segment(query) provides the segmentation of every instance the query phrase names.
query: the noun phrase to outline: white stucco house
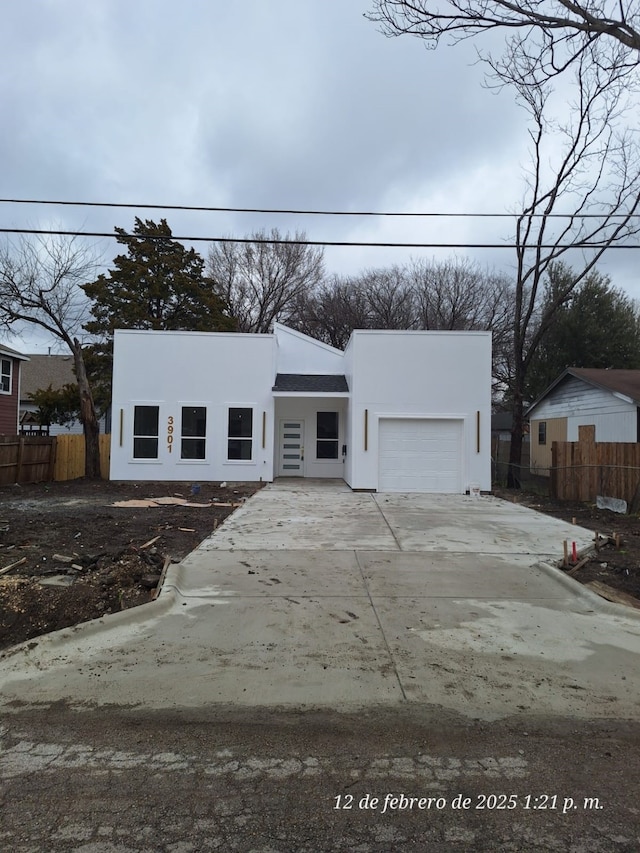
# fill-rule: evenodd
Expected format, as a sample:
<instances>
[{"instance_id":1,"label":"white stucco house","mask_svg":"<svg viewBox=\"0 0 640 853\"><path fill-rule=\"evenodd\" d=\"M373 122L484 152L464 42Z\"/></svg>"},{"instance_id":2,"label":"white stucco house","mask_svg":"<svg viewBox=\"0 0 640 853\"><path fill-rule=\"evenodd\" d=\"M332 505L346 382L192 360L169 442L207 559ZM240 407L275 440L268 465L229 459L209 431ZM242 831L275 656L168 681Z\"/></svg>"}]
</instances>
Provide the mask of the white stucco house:
<instances>
[{"instance_id":1,"label":"white stucco house","mask_svg":"<svg viewBox=\"0 0 640 853\"><path fill-rule=\"evenodd\" d=\"M341 478L355 490L463 493L471 488L491 489L490 442L491 337L489 332L354 331L344 352L277 323L272 334L209 333L119 330L115 332L112 413L111 479L117 480L228 481L270 481L278 477Z\"/></svg>"}]
</instances>

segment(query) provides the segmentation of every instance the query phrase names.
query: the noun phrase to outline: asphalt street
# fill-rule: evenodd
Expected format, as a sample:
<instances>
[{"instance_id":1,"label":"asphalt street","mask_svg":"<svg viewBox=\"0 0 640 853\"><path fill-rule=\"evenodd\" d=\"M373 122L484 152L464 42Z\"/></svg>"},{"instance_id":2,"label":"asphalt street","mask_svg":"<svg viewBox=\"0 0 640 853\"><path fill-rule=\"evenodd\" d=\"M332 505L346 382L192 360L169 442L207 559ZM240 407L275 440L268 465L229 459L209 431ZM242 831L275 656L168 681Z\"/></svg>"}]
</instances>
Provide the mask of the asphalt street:
<instances>
[{"instance_id":1,"label":"asphalt street","mask_svg":"<svg viewBox=\"0 0 640 853\"><path fill-rule=\"evenodd\" d=\"M355 714L219 708L207 715L128 712L118 709L76 712L59 708L14 713L3 735L0 762L2 818L0 849L18 853L190 853L221 851L273 853L340 851L387 853L391 851L484 851L598 853L635 853L639 848L640 726L633 724L523 718L484 723L458 718L434 708L372 709Z\"/></svg>"}]
</instances>

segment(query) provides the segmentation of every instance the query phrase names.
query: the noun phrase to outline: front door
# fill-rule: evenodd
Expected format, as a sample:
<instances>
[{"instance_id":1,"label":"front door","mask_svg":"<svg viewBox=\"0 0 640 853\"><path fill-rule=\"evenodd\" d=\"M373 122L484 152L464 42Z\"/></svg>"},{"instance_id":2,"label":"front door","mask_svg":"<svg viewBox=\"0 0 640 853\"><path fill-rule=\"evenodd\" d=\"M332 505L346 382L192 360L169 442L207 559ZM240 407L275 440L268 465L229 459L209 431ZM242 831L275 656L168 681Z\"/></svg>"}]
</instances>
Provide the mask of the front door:
<instances>
[{"instance_id":1,"label":"front door","mask_svg":"<svg viewBox=\"0 0 640 853\"><path fill-rule=\"evenodd\" d=\"M304 421L296 418L280 419L279 440L279 453L278 476L304 476Z\"/></svg>"}]
</instances>

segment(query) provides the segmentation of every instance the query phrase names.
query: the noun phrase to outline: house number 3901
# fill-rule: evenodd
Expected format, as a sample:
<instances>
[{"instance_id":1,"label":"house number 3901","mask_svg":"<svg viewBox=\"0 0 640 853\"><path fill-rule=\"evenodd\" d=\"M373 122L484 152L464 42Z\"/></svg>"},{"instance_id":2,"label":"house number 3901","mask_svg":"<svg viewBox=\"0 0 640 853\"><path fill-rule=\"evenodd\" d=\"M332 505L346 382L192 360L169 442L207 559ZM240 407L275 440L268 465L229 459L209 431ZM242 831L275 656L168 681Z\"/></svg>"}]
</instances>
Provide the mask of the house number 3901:
<instances>
[{"instance_id":1,"label":"house number 3901","mask_svg":"<svg viewBox=\"0 0 640 853\"><path fill-rule=\"evenodd\" d=\"M173 432L174 434L174 420L173 416L169 416L167 424L167 448L169 453L173 452L172 451L172 446L174 439Z\"/></svg>"}]
</instances>

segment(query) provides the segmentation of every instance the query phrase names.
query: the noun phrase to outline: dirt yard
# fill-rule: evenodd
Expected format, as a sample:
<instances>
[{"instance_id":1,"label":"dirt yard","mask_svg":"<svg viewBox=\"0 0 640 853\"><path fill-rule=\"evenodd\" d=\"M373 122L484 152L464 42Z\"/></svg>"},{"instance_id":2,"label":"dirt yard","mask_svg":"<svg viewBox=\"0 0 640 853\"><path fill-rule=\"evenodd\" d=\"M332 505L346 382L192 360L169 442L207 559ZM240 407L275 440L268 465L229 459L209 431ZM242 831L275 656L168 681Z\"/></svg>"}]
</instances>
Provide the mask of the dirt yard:
<instances>
[{"instance_id":1,"label":"dirt yard","mask_svg":"<svg viewBox=\"0 0 640 853\"><path fill-rule=\"evenodd\" d=\"M592 553L580 568L569 566L568 570L577 581L586 584L594 582L610 587L636 600L640 607L640 517L620 514L607 510L600 510L592 503L573 503L557 502L546 496L520 491L499 489L494 492L496 496L504 498L594 531L609 541L601 545L597 553ZM616 533L619 538L617 546L609 540L616 540Z\"/></svg>"},{"instance_id":2,"label":"dirt yard","mask_svg":"<svg viewBox=\"0 0 640 853\"><path fill-rule=\"evenodd\" d=\"M233 484L227 488L205 483L195 488L185 483L121 483L79 480L69 482L0 487L0 649L45 633L151 601L168 562L183 559L256 489L256 484ZM620 546L606 544L572 576L584 584L595 580L640 600L640 518L599 510L588 504L559 504L539 495L503 490L497 495L583 526L606 536L621 535ZM149 497L178 501L151 506L142 506ZM118 502L133 502L126 506L113 506Z\"/></svg>"},{"instance_id":3,"label":"dirt yard","mask_svg":"<svg viewBox=\"0 0 640 853\"><path fill-rule=\"evenodd\" d=\"M151 601L167 563L185 557L256 489L256 484L234 484L225 488L211 484L195 485L180 483L118 483L103 481L76 480L66 482L0 487L0 649L45 633ZM112 506L116 502L140 502L153 497L180 500L197 505L165 504L154 506Z\"/></svg>"}]
</instances>

